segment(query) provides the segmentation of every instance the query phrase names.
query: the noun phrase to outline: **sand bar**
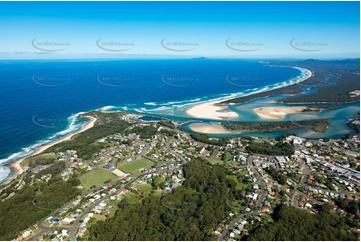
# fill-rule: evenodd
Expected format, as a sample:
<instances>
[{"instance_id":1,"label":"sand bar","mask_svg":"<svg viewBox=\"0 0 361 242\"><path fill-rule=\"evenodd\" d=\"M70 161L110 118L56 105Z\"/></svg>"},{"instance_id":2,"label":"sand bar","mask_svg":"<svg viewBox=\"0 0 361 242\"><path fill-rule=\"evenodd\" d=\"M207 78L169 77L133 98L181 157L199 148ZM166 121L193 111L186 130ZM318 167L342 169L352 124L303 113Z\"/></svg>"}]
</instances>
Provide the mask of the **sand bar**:
<instances>
[{"instance_id":1,"label":"sand bar","mask_svg":"<svg viewBox=\"0 0 361 242\"><path fill-rule=\"evenodd\" d=\"M300 112L306 108L304 107L280 107L274 106L276 107L261 107L253 109L253 110L261 119L268 120L273 120L278 119L276 120L282 119L288 114L296 113Z\"/></svg>"},{"instance_id":2,"label":"sand bar","mask_svg":"<svg viewBox=\"0 0 361 242\"><path fill-rule=\"evenodd\" d=\"M82 118L86 118L91 120L90 121L83 125L83 127L78 131L74 133L69 134L61 138L50 143L44 145L37 148L35 152L17 160L9 165L10 168L15 171L15 172L14 176L9 179L2 184L6 184L8 183L17 177L18 175L23 173L24 171L20 164L21 164L22 160L23 162L26 158L37 155L49 148L61 142L69 140L75 135L83 132L93 127L97 119L91 116L87 116L83 115Z\"/></svg>"},{"instance_id":3,"label":"sand bar","mask_svg":"<svg viewBox=\"0 0 361 242\"><path fill-rule=\"evenodd\" d=\"M239 115L235 112L229 110L227 105L216 105L222 102L227 101L227 99L223 100L213 101L197 104L189 108L186 112L189 116L196 118L210 119L215 120L232 120L239 118ZM291 67L306 73L306 74L296 82L290 83L288 84L291 85L302 82L309 78L314 74L309 70L304 68L296 67ZM275 114L276 118L270 116L268 118L266 113L264 116L262 111L260 118L269 119L281 119L277 117L281 115L281 110L279 114ZM252 95L259 92L255 92L247 95ZM234 99L235 97L227 98L230 100ZM275 88L273 89L283 88L284 86ZM297 111L293 111L289 113L299 112ZM289 112L289 110L286 110L284 111ZM283 115L281 118L285 117Z\"/></svg>"},{"instance_id":4,"label":"sand bar","mask_svg":"<svg viewBox=\"0 0 361 242\"><path fill-rule=\"evenodd\" d=\"M201 133L212 134L227 134L232 133L224 128L221 124L213 123L209 124L199 123L194 123L189 125L189 128L193 131Z\"/></svg>"},{"instance_id":5,"label":"sand bar","mask_svg":"<svg viewBox=\"0 0 361 242\"><path fill-rule=\"evenodd\" d=\"M236 112L230 111L228 110L228 106L224 105L221 106L217 105L215 105L221 101L212 101L210 102L202 103L194 106L190 108L186 111L187 114L195 118L202 118L206 119L223 120L234 119L238 118L238 114Z\"/></svg>"}]
</instances>

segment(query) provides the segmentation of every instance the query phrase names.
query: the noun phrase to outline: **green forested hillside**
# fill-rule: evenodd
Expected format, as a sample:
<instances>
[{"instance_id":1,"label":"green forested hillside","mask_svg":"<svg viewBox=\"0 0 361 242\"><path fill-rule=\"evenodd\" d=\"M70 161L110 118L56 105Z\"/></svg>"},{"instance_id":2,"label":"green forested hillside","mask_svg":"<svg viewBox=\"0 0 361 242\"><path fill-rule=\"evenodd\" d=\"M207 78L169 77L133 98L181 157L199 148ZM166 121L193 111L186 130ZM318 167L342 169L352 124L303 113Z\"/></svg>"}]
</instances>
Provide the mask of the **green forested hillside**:
<instances>
[{"instance_id":1,"label":"green forested hillside","mask_svg":"<svg viewBox=\"0 0 361 242\"><path fill-rule=\"evenodd\" d=\"M224 217L226 213L230 208L226 205L226 200L231 199L229 189L233 189L233 182L226 178L227 172L224 167L218 166L212 166L203 161L196 160L187 164L184 168L184 174L186 179L181 187L178 188L173 192L163 196L152 196L146 199L141 204L129 204L123 200L120 204L115 216L103 222L99 222L90 228L90 235L89 240L208 240L212 239L212 232L215 227Z\"/></svg>"},{"instance_id":2,"label":"green forested hillside","mask_svg":"<svg viewBox=\"0 0 361 242\"><path fill-rule=\"evenodd\" d=\"M281 205L275 210L273 215L274 222L266 226L258 228L251 232L247 240L296 241L309 241L316 240L329 241L342 240L340 241L349 240L358 240L356 236L348 231L348 226L346 226L346 219L331 211L326 207L322 208L320 213L316 215L312 214L308 211L304 211L300 209L285 205Z\"/></svg>"}]
</instances>

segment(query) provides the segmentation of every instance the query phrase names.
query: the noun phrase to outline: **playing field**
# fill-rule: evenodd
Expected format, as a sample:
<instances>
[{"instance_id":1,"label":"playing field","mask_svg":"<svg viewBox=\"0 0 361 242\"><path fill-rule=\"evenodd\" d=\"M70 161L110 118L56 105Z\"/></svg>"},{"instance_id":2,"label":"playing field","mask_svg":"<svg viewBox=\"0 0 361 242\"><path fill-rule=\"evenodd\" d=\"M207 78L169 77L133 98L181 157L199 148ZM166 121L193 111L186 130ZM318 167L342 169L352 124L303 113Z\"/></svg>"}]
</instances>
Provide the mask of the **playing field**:
<instances>
[{"instance_id":1,"label":"playing field","mask_svg":"<svg viewBox=\"0 0 361 242\"><path fill-rule=\"evenodd\" d=\"M119 169L125 173L129 173L133 175L140 175L141 173L140 169L145 168L149 168L155 163L145 158L141 158L141 159L136 160L120 166L117 168Z\"/></svg>"},{"instance_id":2,"label":"playing field","mask_svg":"<svg viewBox=\"0 0 361 242\"><path fill-rule=\"evenodd\" d=\"M87 191L90 187L94 186L98 187L104 184L105 181L109 181L109 180L113 181L117 179L117 176L107 170L93 170L81 176L80 179L81 184Z\"/></svg>"}]
</instances>

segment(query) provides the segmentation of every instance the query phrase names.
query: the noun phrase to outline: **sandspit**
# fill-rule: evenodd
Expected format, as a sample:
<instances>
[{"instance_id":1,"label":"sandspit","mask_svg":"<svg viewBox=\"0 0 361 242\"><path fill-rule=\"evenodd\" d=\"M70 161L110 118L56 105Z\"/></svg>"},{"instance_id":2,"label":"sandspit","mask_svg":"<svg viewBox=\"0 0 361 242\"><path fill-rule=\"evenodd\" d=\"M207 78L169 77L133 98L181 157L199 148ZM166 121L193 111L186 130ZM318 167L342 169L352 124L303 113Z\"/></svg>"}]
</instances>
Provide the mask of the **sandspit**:
<instances>
[{"instance_id":1,"label":"sandspit","mask_svg":"<svg viewBox=\"0 0 361 242\"><path fill-rule=\"evenodd\" d=\"M211 123L207 124L203 123L194 123L189 125L189 128L193 131L201 133L212 134L227 134L231 133L231 132L225 129L221 124L215 123Z\"/></svg>"},{"instance_id":2,"label":"sandspit","mask_svg":"<svg viewBox=\"0 0 361 242\"><path fill-rule=\"evenodd\" d=\"M186 111L187 114L195 118L211 119L216 120L225 120L234 119L238 118L238 114L235 112L228 110L228 106L224 105L216 105L221 101L212 101L210 102L209 102L198 104L190 108Z\"/></svg>"},{"instance_id":3,"label":"sandspit","mask_svg":"<svg viewBox=\"0 0 361 242\"><path fill-rule=\"evenodd\" d=\"M282 119L288 114L296 113L300 112L306 108L304 107L279 107L276 106L272 107L261 107L253 109L253 110L261 119L270 120L277 120Z\"/></svg>"}]
</instances>

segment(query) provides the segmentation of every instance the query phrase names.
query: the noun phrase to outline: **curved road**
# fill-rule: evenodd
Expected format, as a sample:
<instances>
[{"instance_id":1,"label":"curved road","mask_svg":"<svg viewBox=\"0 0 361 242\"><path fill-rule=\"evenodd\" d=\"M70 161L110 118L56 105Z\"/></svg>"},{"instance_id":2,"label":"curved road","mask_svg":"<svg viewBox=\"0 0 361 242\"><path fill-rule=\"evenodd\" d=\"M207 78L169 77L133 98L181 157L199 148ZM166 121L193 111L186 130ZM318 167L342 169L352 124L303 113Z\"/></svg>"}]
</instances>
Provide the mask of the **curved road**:
<instances>
[{"instance_id":1,"label":"curved road","mask_svg":"<svg viewBox=\"0 0 361 242\"><path fill-rule=\"evenodd\" d=\"M266 195L267 195L266 188L265 184L261 176L255 168L252 163L250 159L248 159L248 164L251 168L253 172L257 177L257 178L261 185L261 194L259 197L255 207L256 210L252 211L248 213L242 214L240 215L232 221L222 233L221 237L218 239L222 242L227 235L230 230L232 230L236 223L240 220L246 216L257 214L259 211L260 213L261 206L264 200Z\"/></svg>"}]
</instances>

